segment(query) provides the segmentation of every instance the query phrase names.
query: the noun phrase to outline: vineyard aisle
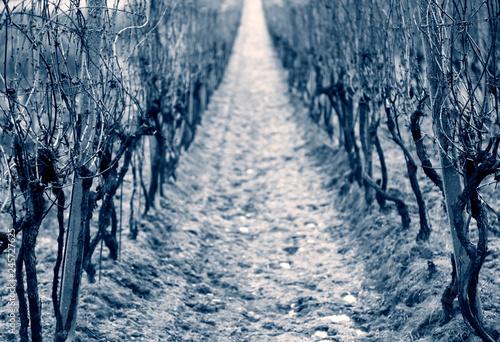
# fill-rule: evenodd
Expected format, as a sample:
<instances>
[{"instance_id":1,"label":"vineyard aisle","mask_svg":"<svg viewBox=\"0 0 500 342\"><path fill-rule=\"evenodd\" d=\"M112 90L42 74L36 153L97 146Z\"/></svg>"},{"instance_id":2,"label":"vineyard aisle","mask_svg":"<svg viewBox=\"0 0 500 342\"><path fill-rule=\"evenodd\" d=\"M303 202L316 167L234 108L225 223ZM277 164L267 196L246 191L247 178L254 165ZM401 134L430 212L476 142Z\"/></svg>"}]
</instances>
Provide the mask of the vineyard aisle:
<instances>
[{"instance_id":1,"label":"vineyard aisle","mask_svg":"<svg viewBox=\"0 0 500 342\"><path fill-rule=\"evenodd\" d=\"M181 298L183 302L169 332L180 340L241 341L308 341L312 340L345 341L356 340L363 333L356 328L348 314L358 305L356 294L361 290L360 269L345 264L345 256L337 253L338 247L326 229L342 223L324 186L327 176L318 174L308 153L303 135L292 117L294 109L289 102L285 73L276 57L267 31L261 1L246 1L239 33L223 84L213 96L193 146L180 165L177 183L169 190L173 193L183 188L191 194L184 208L192 218L191 223L179 223L178 229L191 232L194 239L203 234L203 243L182 248L195 248L193 264L186 273L190 275ZM165 306L170 307L169 291L165 291ZM178 326L184 327L185 332L179 332ZM154 310L162 310L161 302ZM182 257L175 256L181 264Z\"/></svg>"},{"instance_id":2,"label":"vineyard aisle","mask_svg":"<svg viewBox=\"0 0 500 342\"><path fill-rule=\"evenodd\" d=\"M261 1L247 0L244 6L242 22L231 59L222 84L212 97L194 142L189 151L182 156L175 181L165 186L165 201L143 221L137 244L124 244L121 270L110 269L105 264L103 275L116 279L117 283L130 285L133 293L144 299L125 300L126 293L119 293L103 285L89 285L85 291L81 333L100 339L107 338L144 340L179 341L356 341L364 334L354 322L352 314L368 310L362 307L362 266L352 262L350 252L342 253L330 231L343 224L331 194L324 188L330 178L316 166L303 127L299 124L287 91L286 74L275 54L267 31ZM112 324L108 325L92 312L103 310L93 306L91 294L110 302L115 301L123 314L112 318ZM138 244L144 246L144 251L137 252Z\"/></svg>"}]
</instances>

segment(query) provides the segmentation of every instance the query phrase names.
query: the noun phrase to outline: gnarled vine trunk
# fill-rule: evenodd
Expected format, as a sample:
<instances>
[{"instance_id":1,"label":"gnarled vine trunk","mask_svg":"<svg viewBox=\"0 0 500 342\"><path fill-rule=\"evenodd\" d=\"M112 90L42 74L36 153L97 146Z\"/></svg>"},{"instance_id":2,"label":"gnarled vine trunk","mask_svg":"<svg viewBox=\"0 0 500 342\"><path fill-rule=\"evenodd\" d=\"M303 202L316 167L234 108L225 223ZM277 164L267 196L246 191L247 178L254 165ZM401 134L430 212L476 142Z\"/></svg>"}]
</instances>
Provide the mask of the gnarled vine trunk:
<instances>
[{"instance_id":1,"label":"gnarled vine trunk","mask_svg":"<svg viewBox=\"0 0 500 342\"><path fill-rule=\"evenodd\" d=\"M443 28L442 23L444 13L429 0L420 0L421 33L424 44L425 57L427 66L427 75L432 113L434 134L440 146L440 159L444 192L450 230L452 239L456 269L456 278L460 308L464 317L484 341L494 341L484 325L481 304L477 288L477 277L474 257L472 253L468 253L464 243L468 229L465 207L466 203L461 203L464 193L464 186L462 176L453 161L457 156L457 149L450 137L457 113L449 108L446 98L448 89L446 85L448 80L443 59L444 53ZM473 249L472 245L468 248Z\"/></svg>"}]
</instances>

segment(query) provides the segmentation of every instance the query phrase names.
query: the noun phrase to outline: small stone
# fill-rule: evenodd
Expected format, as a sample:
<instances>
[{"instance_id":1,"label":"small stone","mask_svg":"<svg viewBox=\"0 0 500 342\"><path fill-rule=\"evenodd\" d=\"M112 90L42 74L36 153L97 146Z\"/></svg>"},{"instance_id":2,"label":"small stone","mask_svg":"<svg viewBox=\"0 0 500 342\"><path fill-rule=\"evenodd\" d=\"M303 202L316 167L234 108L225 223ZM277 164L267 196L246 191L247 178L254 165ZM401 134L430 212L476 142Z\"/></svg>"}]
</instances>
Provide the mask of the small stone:
<instances>
[{"instance_id":1,"label":"small stone","mask_svg":"<svg viewBox=\"0 0 500 342\"><path fill-rule=\"evenodd\" d=\"M322 338L324 338L328 337L328 333L324 331L316 331L314 335L314 336Z\"/></svg>"},{"instance_id":2,"label":"small stone","mask_svg":"<svg viewBox=\"0 0 500 342\"><path fill-rule=\"evenodd\" d=\"M345 296L342 299L348 303L352 303L351 304L356 302L357 301L356 297L352 296L354 295L349 294Z\"/></svg>"},{"instance_id":3,"label":"small stone","mask_svg":"<svg viewBox=\"0 0 500 342\"><path fill-rule=\"evenodd\" d=\"M291 265L289 263L283 262L279 264L281 265L280 266L284 269L290 269L291 267Z\"/></svg>"}]
</instances>

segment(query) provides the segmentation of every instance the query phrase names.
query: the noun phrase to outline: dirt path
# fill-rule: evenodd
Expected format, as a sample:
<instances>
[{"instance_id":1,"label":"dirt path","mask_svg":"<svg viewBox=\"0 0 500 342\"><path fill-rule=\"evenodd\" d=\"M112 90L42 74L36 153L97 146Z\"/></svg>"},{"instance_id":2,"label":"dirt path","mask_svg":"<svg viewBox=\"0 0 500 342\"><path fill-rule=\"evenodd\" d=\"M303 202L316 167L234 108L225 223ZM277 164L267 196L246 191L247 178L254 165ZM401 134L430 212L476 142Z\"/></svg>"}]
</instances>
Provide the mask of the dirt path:
<instances>
[{"instance_id":1,"label":"dirt path","mask_svg":"<svg viewBox=\"0 0 500 342\"><path fill-rule=\"evenodd\" d=\"M179 340L210 341L348 341L358 339L362 333L351 321L349 314L357 304L356 297L360 287L360 270L344 264L344 256L337 253L338 248L327 231L342 223L323 185L323 180L307 155L304 138L292 117L294 109L289 102L284 72L274 54L265 24L261 2L246 1L239 36L223 83L212 99L194 145L179 169L179 182L192 182L197 189L185 206L193 218L191 224L181 228L196 235L204 231L204 242L196 253L204 262L193 273L192 286L186 286L182 300L185 304L172 324L185 330ZM202 172L191 177L183 175L183 165L197 163ZM168 291L164 300L170 302Z\"/></svg>"}]
</instances>

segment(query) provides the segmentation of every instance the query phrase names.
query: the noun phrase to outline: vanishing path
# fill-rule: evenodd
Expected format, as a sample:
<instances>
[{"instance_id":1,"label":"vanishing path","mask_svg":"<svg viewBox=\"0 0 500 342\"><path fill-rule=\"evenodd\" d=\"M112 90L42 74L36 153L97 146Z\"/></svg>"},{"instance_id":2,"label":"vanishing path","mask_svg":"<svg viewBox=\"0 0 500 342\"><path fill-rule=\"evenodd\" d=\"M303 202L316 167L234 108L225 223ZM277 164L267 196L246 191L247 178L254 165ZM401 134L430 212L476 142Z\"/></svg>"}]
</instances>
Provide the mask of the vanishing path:
<instances>
[{"instance_id":1,"label":"vanishing path","mask_svg":"<svg viewBox=\"0 0 500 342\"><path fill-rule=\"evenodd\" d=\"M338 249L328 231L341 223L327 192L323 187L325 181L315 168L307 153L306 143L293 115L294 111L287 94L286 74L274 53L266 27L261 1L247 0L244 9L241 27L223 83L213 96L186 163L198 162L202 172L194 176L200 187L187 206L193 218L192 227L183 226L197 233L196 226L203 226L209 233L200 253L204 260L198 275L193 276L193 286L184 292L185 309L180 310L175 325L185 329L180 340L207 341L356 341L362 332L356 329L348 314L356 307L356 295L360 288L360 270L343 264L346 257L337 253Z\"/></svg>"}]
</instances>

